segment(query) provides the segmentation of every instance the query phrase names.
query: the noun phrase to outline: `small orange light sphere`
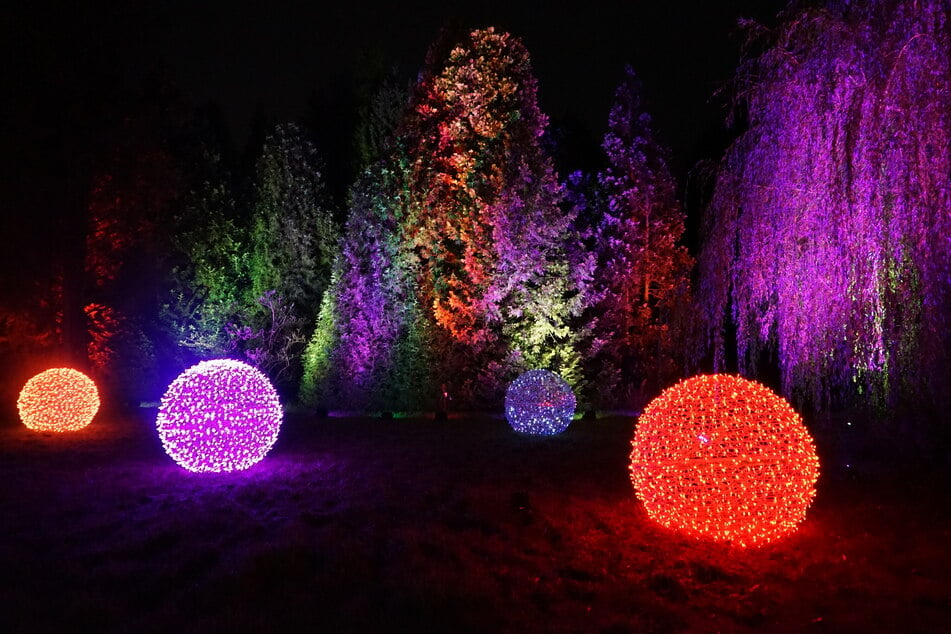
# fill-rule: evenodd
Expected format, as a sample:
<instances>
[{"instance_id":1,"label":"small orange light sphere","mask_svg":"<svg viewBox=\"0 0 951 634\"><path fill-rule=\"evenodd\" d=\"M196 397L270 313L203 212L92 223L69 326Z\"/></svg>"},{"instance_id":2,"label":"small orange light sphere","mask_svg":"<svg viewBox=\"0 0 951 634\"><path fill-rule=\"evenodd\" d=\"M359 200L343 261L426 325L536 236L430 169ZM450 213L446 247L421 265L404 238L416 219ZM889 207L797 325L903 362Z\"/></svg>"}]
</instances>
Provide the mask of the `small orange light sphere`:
<instances>
[{"instance_id":1,"label":"small orange light sphere","mask_svg":"<svg viewBox=\"0 0 951 634\"><path fill-rule=\"evenodd\" d=\"M68 368L53 368L36 375L25 384L18 397L17 405L21 419L26 426L37 431L52 431L61 432L78 430L88 426L100 407L98 391L94 382L82 372Z\"/></svg>"},{"instance_id":2,"label":"small orange light sphere","mask_svg":"<svg viewBox=\"0 0 951 634\"><path fill-rule=\"evenodd\" d=\"M654 399L640 416L632 443L630 474L637 495L651 518L663 526L698 538L729 542L743 547L768 543L794 531L803 518L815 495L819 464L813 439L789 403L759 383L731 375L701 375L679 382Z\"/></svg>"}]
</instances>

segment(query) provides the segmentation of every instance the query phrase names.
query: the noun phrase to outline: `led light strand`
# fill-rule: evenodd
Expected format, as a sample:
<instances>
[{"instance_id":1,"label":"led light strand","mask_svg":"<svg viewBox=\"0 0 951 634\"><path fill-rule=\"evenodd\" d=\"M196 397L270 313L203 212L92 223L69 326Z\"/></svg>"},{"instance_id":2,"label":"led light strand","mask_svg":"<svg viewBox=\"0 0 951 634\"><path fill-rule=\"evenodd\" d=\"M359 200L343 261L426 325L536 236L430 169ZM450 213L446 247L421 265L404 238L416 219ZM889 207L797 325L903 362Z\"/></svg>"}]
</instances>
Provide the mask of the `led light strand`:
<instances>
[{"instance_id":1,"label":"led light strand","mask_svg":"<svg viewBox=\"0 0 951 634\"><path fill-rule=\"evenodd\" d=\"M561 433L568 427L575 412L576 401L575 396L569 385L558 375L548 370L539 369L525 372L510 384L506 394L505 403L506 418L513 429L522 433L537 435L553 435Z\"/></svg>"},{"instance_id":2,"label":"led light strand","mask_svg":"<svg viewBox=\"0 0 951 634\"><path fill-rule=\"evenodd\" d=\"M276 442L282 421L282 410L277 392L265 375L252 366L236 360L224 359L202 362L186 370L170 384L162 398L156 425L166 453L185 469L196 472L220 472L246 469L260 461Z\"/></svg>"},{"instance_id":3,"label":"led light strand","mask_svg":"<svg viewBox=\"0 0 951 634\"><path fill-rule=\"evenodd\" d=\"M632 483L649 516L661 525L697 537L747 546L764 544L793 532L804 517L815 495L819 464L813 439L792 407L783 399L761 384L739 377L727 375L703 375L682 381L655 398L640 416L632 443L630 474Z\"/></svg>"},{"instance_id":4,"label":"led light strand","mask_svg":"<svg viewBox=\"0 0 951 634\"><path fill-rule=\"evenodd\" d=\"M18 397L17 406L21 420L28 428L38 431L48 431L63 432L79 430L89 425L100 407L100 401L97 388L94 381L80 371L69 368L53 368L36 375L25 384Z\"/></svg>"}]
</instances>

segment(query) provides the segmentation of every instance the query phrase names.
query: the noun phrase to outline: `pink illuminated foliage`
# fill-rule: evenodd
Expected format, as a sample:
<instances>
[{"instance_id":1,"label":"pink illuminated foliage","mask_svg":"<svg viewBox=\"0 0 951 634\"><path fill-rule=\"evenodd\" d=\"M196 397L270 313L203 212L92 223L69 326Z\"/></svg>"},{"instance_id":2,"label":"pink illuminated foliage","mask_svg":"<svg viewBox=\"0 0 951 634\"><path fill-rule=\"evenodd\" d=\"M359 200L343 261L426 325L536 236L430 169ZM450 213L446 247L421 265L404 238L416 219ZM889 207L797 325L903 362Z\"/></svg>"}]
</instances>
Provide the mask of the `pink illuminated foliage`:
<instances>
[{"instance_id":1,"label":"pink illuminated foliage","mask_svg":"<svg viewBox=\"0 0 951 634\"><path fill-rule=\"evenodd\" d=\"M643 105L640 82L629 66L617 90L609 118L609 128L602 145L610 165L598 176L600 221L594 229L595 245L598 261L595 278L596 302L591 310L594 339L588 367L601 391L597 396L602 403L629 398L636 387L650 385L651 389L658 389L680 374L689 329L684 326L689 306L689 274L693 261L680 243L684 232L685 214L676 194L676 183L667 165L666 152L655 137L651 120Z\"/></svg>"},{"instance_id":2,"label":"pink illuminated foliage","mask_svg":"<svg viewBox=\"0 0 951 634\"><path fill-rule=\"evenodd\" d=\"M781 370L783 391L821 406L836 402L892 403L896 397L947 399L951 305L951 63L951 7L942 0L874 1L801 11L770 35L762 53L744 62L737 79L736 107L745 112L749 127L730 148L721 164L705 224L707 239L701 258L701 291L719 368L724 365L725 323L735 323L740 370L755 371L762 360L774 358Z\"/></svg>"},{"instance_id":3,"label":"pink illuminated foliage","mask_svg":"<svg viewBox=\"0 0 951 634\"><path fill-rule=\"evenodd\" d=\"M368 168L351 190L350 209L331 283L321 308L314 334L304 353L301 398L305 403L341 408L394 409L418 409L432 404L423 404L433 393L429 372L432 364L427 338L428 326L416 296L415 279L406 242L401 240L397 220L400 207L400 173L383 161Z\"/></svg>"},{"instance_id":4,"label":"pink illuminated foliage","mask_svg":"<svg viewBox=\"0 0 951 634\"><path fill-rule=\"evenodd\" d=\"M527 52L518 38L491 28L464 33L452 46L433 45L420 79L391 139L376 138L374 152L386 155L365 172L351 191L350 215L341 244L330 292L323 301L314 334L305 353L301 398L309 402L339 398L351 404L431 404L436 397L462 405L502 399L506 383L528 367L552 367L574 385L581 380L578 332L573 326L585 304L594 258L584 252L571 224L576 209L563 203L564 194L541 140L547 121L537 106L537 87ZM400 101L398 90L387 99L379 133L388 128Z\"/></svg>"}]
</instances>

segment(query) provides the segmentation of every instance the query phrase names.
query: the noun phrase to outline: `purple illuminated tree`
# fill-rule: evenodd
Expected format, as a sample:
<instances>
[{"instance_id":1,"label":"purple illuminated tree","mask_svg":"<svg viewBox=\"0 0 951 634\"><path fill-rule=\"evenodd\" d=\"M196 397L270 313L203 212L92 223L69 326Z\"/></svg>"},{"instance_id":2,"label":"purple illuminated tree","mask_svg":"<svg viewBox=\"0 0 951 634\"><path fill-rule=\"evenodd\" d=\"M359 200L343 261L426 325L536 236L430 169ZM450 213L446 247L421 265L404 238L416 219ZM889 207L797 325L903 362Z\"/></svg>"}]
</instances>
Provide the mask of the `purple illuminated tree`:
<instances>
[{"instance_id":1,"label":"purple illuminated tree","mask_svg":"<svg viewBox=\"0 0 951 634\"><path fill-rule=\"evenodd\" d=\"M350 212L333 272L333 280L325 296L313 336L304 354L304 374L301 387L301 400L309 405L390 410L418 407L428 392L435 392L428 378L431 363L426 343L420 339L419 329L425 328L415 291L415 276L410 266L410 257L400 239L398 218L401 207L399 174L383 163L367 169L351 190Z\"/></svg>"},{"instance_id":2,"label":"purple illuminated tree","mask_svg":"<svg viewBox=\"0 0 951 634\"><path fill-rule=\"evenodd\" d=\"M731 321L736 329L739 370L752 374L764 360L774 360L781 372L783 392L819 406L859 401L886 404L901 396L947 400L951 306L951 66L951 7L943 0L873 0L866 3L836 3L796 14L771 35L762 53L742 64L737 80L736 107L746 113L749 128L732 144L720 165L715 191L705 222L706 242L701 258L701 289L718 368L725 365L725 334Z\"/></svg>"},{"instance_id":3,"label":"purple illuminated tree","mask_svg":"<svg viewBox=\"0 0 951 634\"><path fill-rule=\"evenodd\" d=\"M682 371L682 360L686 339L683 316L689 304L689 274L692 262L685 248L679 244L684 232L685 215L676 195L676 186L666 162L666 153L654 136L650 118L642 105L641 86L632 69L627 67L609 116L609 128L602 145L610 166L599 175L599 202L603 205L600 220L594 230L598 264L595 282L597 301L591 311L594 328L594 340L588 364L596 383L604 388L602 398L612 395L621 400L631 400L630 390L637 385L660 388Z\"/></svg>"}]
</instances>

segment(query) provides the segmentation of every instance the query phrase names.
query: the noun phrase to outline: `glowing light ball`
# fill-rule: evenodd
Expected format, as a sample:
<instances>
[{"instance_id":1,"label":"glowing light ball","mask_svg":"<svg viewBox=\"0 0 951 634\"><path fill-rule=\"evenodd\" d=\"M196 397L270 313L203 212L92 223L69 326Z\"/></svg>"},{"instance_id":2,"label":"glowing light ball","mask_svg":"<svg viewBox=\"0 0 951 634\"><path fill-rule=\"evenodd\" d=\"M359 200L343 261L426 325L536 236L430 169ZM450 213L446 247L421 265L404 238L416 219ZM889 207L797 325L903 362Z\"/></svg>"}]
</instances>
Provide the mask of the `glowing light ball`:
<instances>
[{"instance_id":1,"label":"glowing light ball","mask_svg":"<svg viewBox=\"0 0 951 634\"><path fill-rule=\"evenodd\" d=\"M39 431L51 431L62 432L79 430L89 425L100 407L98 391L93 380L81 372L70 368L53 368L40 373L28 380L18 396L17 405L21 420L28 428Z\"/></svg>"},{"instance_id":2,"label":"glowing light ball","mask_svg":"<svg viewBox=\"0 0 951 634\"><path fill-rule=\"evenodd\" d=\"M510 384L506 394L505 403L506 417L511 427L521 433L537 435L553 435L563 432L569 425L575 410L576 402L575 396L569 385L558 375L548 370L539 369L525 372Z\"/></svg>"},{"instance_id":3,"label":"glowing light ball","mask_svg":"<svg viewBox=\"0 0 951 634\"><path fill-rule=\"evenodd\" d=\"M276 442L282 421L282 411L277 392L265 375L255 368L240 361L226 359L202 362L184 371L170 384L161 400L156 425L165 450L179 465L193 472L226 472L246 469L260 461Z\"/></svg>"},{"instance_id":4,"label":"glowing light ball","mask_svg":"<svg viewBox=\"0 0 951 634\"><path fill-rule=\"evenodd\" d=\"M794 531L803 518L814 497L819 468L814 442L798 415L786 401L759 383L729 375L708 375L689 378L668 389L651 402L640 417L632 443L630 474L636 493L651 518L666 527L697 537L747 546L767 543Z\"/></svg>"}]
</instances>

